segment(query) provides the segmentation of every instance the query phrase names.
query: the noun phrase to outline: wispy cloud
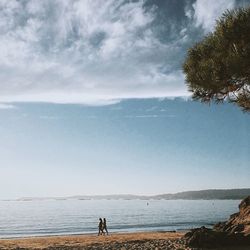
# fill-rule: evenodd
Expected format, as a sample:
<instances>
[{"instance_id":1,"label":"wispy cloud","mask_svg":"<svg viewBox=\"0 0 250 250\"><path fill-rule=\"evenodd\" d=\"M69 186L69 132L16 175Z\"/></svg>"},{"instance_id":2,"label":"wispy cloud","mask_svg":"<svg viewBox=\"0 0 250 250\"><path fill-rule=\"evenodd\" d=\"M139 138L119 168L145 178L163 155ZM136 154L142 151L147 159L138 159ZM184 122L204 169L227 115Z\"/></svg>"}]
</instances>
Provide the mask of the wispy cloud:
<instances>
[{"instance_id":1,"label":"wispy cloud","mask_svg":"<svg viewBox=\"0 0 250 250\"><path fill-rule=\"evenodd\" d=\"M3 109L14 109L17 107L11 104L8 104L0 103L0 110Z\"/></svg>"},{"instance_id":2,"label":"wispy cloud","mask_svg":"<svg viewBox=\"0 0 250 250\"><path fill-rule=\"evenodd\" d=\"M43 120L57 120L61 118L57 116L47 115L40 115L39 118Z\"/></svg>"},{"instance_id":3,"label":"wispy cloud","mask_svg":"<svg viewBox=\"0 0 250 250\"><path fill-rule=\"evenodd\" d=\"M210 32L214 30L215 24L217 19L221 16L224 11L228 9L229 10L234 8L236 4L235 0L212 0L206 1L202 0L198 0L193 4L194 14L193 12L193 17L197 26L202 26L205 31L206 32ZM190 15L190 9L186 11L187 15Z\"/></svg>"},{"instance_id":4,"label":"wispy cloud","mask_svg":"<svg viewBox=\"0 0 250 250\"><path fill-rule=\"evenodd\" d=\"M153 114L149 115L126 115L125 118L173 118L177 116L175 115L162 115L156 114Z\"/></svg>"}]
</instances>

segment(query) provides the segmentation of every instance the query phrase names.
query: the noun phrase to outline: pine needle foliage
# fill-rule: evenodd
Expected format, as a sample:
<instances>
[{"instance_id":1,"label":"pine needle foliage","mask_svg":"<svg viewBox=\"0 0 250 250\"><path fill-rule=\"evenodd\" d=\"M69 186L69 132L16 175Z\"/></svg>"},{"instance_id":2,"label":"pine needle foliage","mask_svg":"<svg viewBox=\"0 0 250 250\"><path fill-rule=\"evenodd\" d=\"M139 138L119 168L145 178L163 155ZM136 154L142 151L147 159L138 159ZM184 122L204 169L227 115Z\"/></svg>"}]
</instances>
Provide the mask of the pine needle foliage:
<instances>
[{"instance_id":1,"label":"pine needle foliage","mask_svg":"<svg viewBox=\"0 0 250 250\"><path fill-rule=\"evenodd\" d=\"M250 112L250 7L230 11L226 11L219 20L217 20L215 31L206 36L201 42L197 43L191 48L188 51L186 59L183 66L183 69L186 76L186 83L189 89L192 93L192 98L202 102L209 103L213 101L217 103L222 103L226 101L232 102L238 105L244 112Z\"/></svg>"}]
</instances>

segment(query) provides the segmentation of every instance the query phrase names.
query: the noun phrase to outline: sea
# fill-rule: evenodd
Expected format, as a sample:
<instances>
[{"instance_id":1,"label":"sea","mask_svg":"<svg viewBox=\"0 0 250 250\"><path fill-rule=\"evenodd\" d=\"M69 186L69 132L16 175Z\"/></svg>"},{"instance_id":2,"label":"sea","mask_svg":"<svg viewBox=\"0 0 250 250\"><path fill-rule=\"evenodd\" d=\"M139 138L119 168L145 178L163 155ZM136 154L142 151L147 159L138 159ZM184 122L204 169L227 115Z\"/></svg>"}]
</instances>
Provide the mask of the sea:
<instances>
[{"instance_id":1,"label":"sea","mask_svg":"<svg viewBox=\"0 0 250 250\"><path fill-rule=\"evenodd\" d=\"M89 233L97 233L99 218L106 218L108 229L110 233L121 232L162 231L185 230L203 226L212 227L216 222L227 220L231 214L237 212L240 200L92 200L62 199L60 200L39 200L17 201L0 201L0 238L9 238L33 236L61 235Z\"/></svg>"}]
</instances>

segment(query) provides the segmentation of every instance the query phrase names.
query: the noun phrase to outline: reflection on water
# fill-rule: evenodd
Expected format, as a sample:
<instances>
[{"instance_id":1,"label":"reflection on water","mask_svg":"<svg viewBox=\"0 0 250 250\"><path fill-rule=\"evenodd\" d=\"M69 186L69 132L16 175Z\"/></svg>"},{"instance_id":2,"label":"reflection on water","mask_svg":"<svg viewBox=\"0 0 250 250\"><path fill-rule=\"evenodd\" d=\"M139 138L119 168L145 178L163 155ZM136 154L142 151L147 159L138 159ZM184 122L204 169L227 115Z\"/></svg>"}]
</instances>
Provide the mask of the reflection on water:
<instances>
[{"instance_id":1,"label":"reflection on water","mask_svg":"<svg viewBox=\"0 0 250 250\"><path fill-rule=\"evenodd\" d=\"M239 200L211 200L207 201L203 200L196 201L180 200L79 200L45 200L41 201L0 201L0 237L10 237L40 235L48 235L90 233L97 232L98 222L99 217L106 217L109 231L114 232L128 231L177 230L185 229L202 226L210 226L219 221L226 220L230 214L235 213L238 209Z\"/></svg>"}]
</instances>

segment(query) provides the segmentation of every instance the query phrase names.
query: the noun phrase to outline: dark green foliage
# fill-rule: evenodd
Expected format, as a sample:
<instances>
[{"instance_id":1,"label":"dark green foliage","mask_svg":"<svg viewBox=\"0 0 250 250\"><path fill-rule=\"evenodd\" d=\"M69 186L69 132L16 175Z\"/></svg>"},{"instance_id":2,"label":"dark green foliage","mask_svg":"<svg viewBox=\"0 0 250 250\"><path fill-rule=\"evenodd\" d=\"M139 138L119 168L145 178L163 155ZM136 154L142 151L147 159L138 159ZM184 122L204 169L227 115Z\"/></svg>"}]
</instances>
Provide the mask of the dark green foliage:
<instances>
[{"instance_id":1,"label":"dark green foliage","mask_svg":"<svg viewBox=\"0 0 250 250\"><path fill-rule=\"evenodd\" d=\"M236 103L239 106L245 111L250 112L250 7L248 8L225 12L221 18L217 22L214 32L205 37L204 40L198 43L188 51L188 54L185 62L183 68L186 75L186 82L189 89L193 94L192 96L194 100L199 100L203 102L209 102L214 101L217 103L224 102L225 100Z\"/></svg>"}]
</instances>

